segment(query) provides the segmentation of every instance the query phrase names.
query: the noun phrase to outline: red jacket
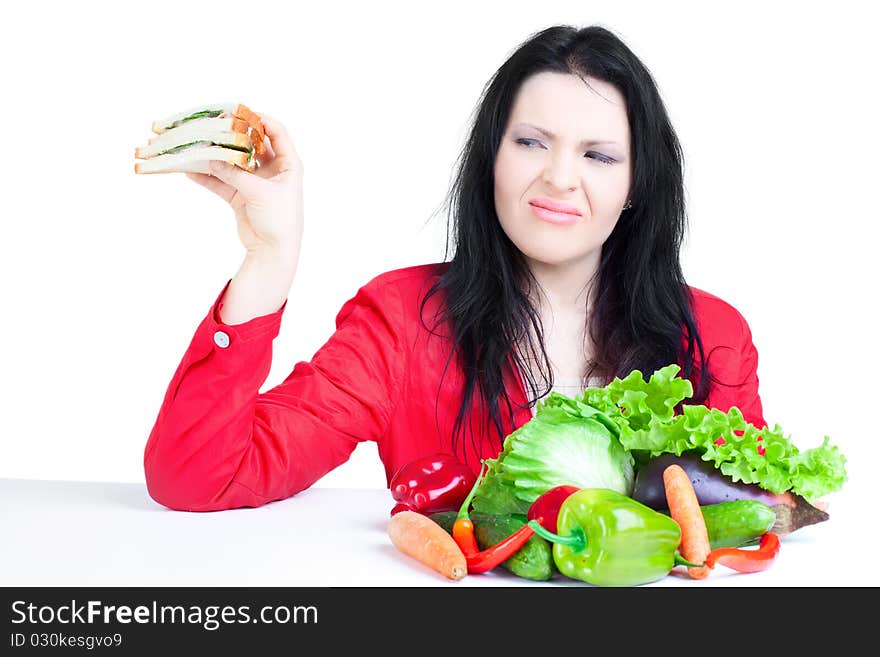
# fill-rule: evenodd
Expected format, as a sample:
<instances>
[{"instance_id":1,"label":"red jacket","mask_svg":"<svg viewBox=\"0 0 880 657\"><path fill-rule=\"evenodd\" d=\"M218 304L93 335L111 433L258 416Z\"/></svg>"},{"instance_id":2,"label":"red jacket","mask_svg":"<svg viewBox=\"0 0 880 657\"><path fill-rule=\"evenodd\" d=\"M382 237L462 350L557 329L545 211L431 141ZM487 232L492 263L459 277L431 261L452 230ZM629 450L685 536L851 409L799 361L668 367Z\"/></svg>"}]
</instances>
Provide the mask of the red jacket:
<instances>
[{"instance_id":1,"label":"red jacket","mask_svg":"<svg viewBox=\"0 0 880 657\"><path fill-rule=\"evenodd\" d=\"M258 392L270 372L273 339L278 335L286 302L277 312L237 325L225 325L218 318L226 285L198 328L169 385L144 451L145 480L150 495L158 503L177 510L204 511L256 506L293 496L347 460L360 441L375 440L389 482L399 467L422 455L449 450L448 443L461 399L462 374L452 359L441 388L440 383L450 343L422 328L419 316L419 300L444 266L434 263L393 270L374 277L343 305L336 318L336 330L310 361L297 362L285 381L263 393ZM706 353L718 348L712 357L713 375L725 382L745 382L737 387L712 386L707 404L726 411L735 404L750 423L765 427L758 390L757 355L746 320L734 307L712 295L692 287L696 317ZM485 434L486 409L475 402L471 427L480 440L480 454L468 452L467 461L476 474L482 458L494 458L498 452L498 437ZM521 376L508 367L504 384L513 404L526 404ZM504 420L505 436L533 417L527 406L516 413L514 427ZM429 327L442 294L429 300L423 318Z\"/></svg>"}]
</instances>

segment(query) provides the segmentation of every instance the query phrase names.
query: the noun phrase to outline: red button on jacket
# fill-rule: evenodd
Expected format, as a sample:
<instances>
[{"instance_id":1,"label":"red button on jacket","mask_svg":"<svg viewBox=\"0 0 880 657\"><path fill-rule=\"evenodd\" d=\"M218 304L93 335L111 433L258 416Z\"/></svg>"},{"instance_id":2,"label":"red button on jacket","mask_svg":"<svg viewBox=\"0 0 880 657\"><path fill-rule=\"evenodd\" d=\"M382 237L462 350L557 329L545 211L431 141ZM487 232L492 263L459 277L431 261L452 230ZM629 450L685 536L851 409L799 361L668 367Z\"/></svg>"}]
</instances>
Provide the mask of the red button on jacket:
<instances>
[{"instance_id":1,"label":"red button on jacket","mask_svg":"<svg viewBox=\"0 0 880 657\"><path fill-rule=\"evenodd\" d=\"M420 299L446 265L434 263L393 270L373 278L344 303L336 318L336 330L309 362L298 362L285 380L265 393L258 392L270 372L273 340L278 334L286 302L278 311L235 326L221 323L219 313L228 282L196 331L168 387L143 455L148 493L156 502L176 510L205 511L258 506L295 495L347 460L360 441L375 440L389 482L398 468L420 456L446 450L461 399L463 376L452 360L440 386L450 343L424 329L419 318ZM696 317L706 353L715 351L710 362L715 378L740 385L712 387L706 404L725 411L736 405L749 423L765 427L758 390L757 355L747 323L735 308L712 295L692 287ZM494 458L498 452L497 437L485 434L486 409L476 402L470 424L479 441L479 453L468 451L466 460L476 474L482 458ZM504 426L506 435L532 418L519 373L508 367L504 384L513 404L523 406ZM442 294L431 297L422 316L429 327Z\"/></svg>"}]
</instances>

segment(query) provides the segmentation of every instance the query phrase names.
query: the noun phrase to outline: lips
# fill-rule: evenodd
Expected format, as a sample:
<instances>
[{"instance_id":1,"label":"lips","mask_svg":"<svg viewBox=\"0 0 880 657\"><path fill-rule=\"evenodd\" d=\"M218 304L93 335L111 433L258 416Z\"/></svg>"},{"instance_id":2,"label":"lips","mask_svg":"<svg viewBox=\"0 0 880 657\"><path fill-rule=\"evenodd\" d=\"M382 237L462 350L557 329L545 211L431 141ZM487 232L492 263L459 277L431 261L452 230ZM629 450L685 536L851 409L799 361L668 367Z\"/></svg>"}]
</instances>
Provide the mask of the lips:
<instances>
[{"instance_id":1,"label":"lips","mask_svg":"<svg viewBox=\"0 0 880 657\"><path fill-rule=\"evenodd\" d=\"M567 225L577 223L582 219L581 215L563 212L557 212L532 204L532 212L540 219L547 222L559 225Z\"/></svg>"},{"instance_id":2,"label":"lips","mask_svg":"<svg viewBox=\"0 0 880 657\"><path fill-rule=\"evenodd\" d=\"M532 206L536 206L556 213L569 214L580 216L582 214L579 209L571 205L563 203L544 197L538 197L530 200L529 202Z\"/></svg>"}]
</instances>

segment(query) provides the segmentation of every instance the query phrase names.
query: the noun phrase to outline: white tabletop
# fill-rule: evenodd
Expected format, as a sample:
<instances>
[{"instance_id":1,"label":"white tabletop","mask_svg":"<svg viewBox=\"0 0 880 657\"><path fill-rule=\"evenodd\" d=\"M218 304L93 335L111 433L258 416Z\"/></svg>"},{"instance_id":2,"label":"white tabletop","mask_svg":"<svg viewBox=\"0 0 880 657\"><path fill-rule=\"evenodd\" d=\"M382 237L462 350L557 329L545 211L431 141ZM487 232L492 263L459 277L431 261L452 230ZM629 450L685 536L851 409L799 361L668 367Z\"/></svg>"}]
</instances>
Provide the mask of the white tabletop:
<instances>
[{"instance_id":1,"label":"white tabletop","mask_svg":"<svg viewBox=\"0 0 880 657\"><path fill-rule=\"evenodd\" d=\"M387 489L312 488L293 497L259 507L207 513L174 512L154 502L141 484L11 479L0 479L0 586L109 586L402 587L449 586L589 586L558 575L548 582L532 582L499 568L485 575L470 575L458 581L448 580L398 551L387 538L386 527L393 501ZM803 528L784 538L777 562L766 572L743 575L718 567L708 579L697 581L673 574L647 586L874 586L880 582L871 555L877 541L864 532L873 522L848 504L834 501L827 522Z\"/></svg>"}]
</instances>

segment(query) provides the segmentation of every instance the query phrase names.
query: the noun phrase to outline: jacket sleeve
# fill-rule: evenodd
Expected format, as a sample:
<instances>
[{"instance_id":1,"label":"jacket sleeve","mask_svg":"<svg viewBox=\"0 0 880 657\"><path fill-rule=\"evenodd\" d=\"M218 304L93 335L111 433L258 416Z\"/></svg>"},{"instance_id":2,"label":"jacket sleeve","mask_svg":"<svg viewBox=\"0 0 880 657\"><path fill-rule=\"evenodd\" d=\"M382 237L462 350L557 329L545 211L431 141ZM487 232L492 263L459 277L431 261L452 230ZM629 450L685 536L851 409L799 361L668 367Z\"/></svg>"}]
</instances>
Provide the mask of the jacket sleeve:
<instances>
[{"instance_id":1,"label":"jacket sleeve","mask_svg":"<svg viewBox=\"0 0 880 657\"><path fill-rule=\"evenodd\" d=\"M335 332L308 362L299 362L283 382L262 394L258 391L270 372L273 340L278 334L286 302L277 312L236 325L223 325L219 313L229 281L198 328L169 385L143 454L147 491L156 502L176 510L207 511L256 506L295 495L344 462L362 440L378 440L386 430L405 366L405 339L402 333L399 293L368 282L337 313Z\"/></svg>"},{"instance_id":2,"label":"jacket sleeve","mask_svg":"<svg viewBox=\"0 0 880 657\"><path fill-rule=\"evenodd\" d=\"M726 412L734 405L741 411L746 421L760 428L766 427L759 390L759 382L757 373L758 353L753 341L749 325L741 314L735 312L734 322L736 327L732 333L733 337L732 344L714 347L707 356L712 380L707 406L717 408Z\"/></svg>"}]
</instances>

